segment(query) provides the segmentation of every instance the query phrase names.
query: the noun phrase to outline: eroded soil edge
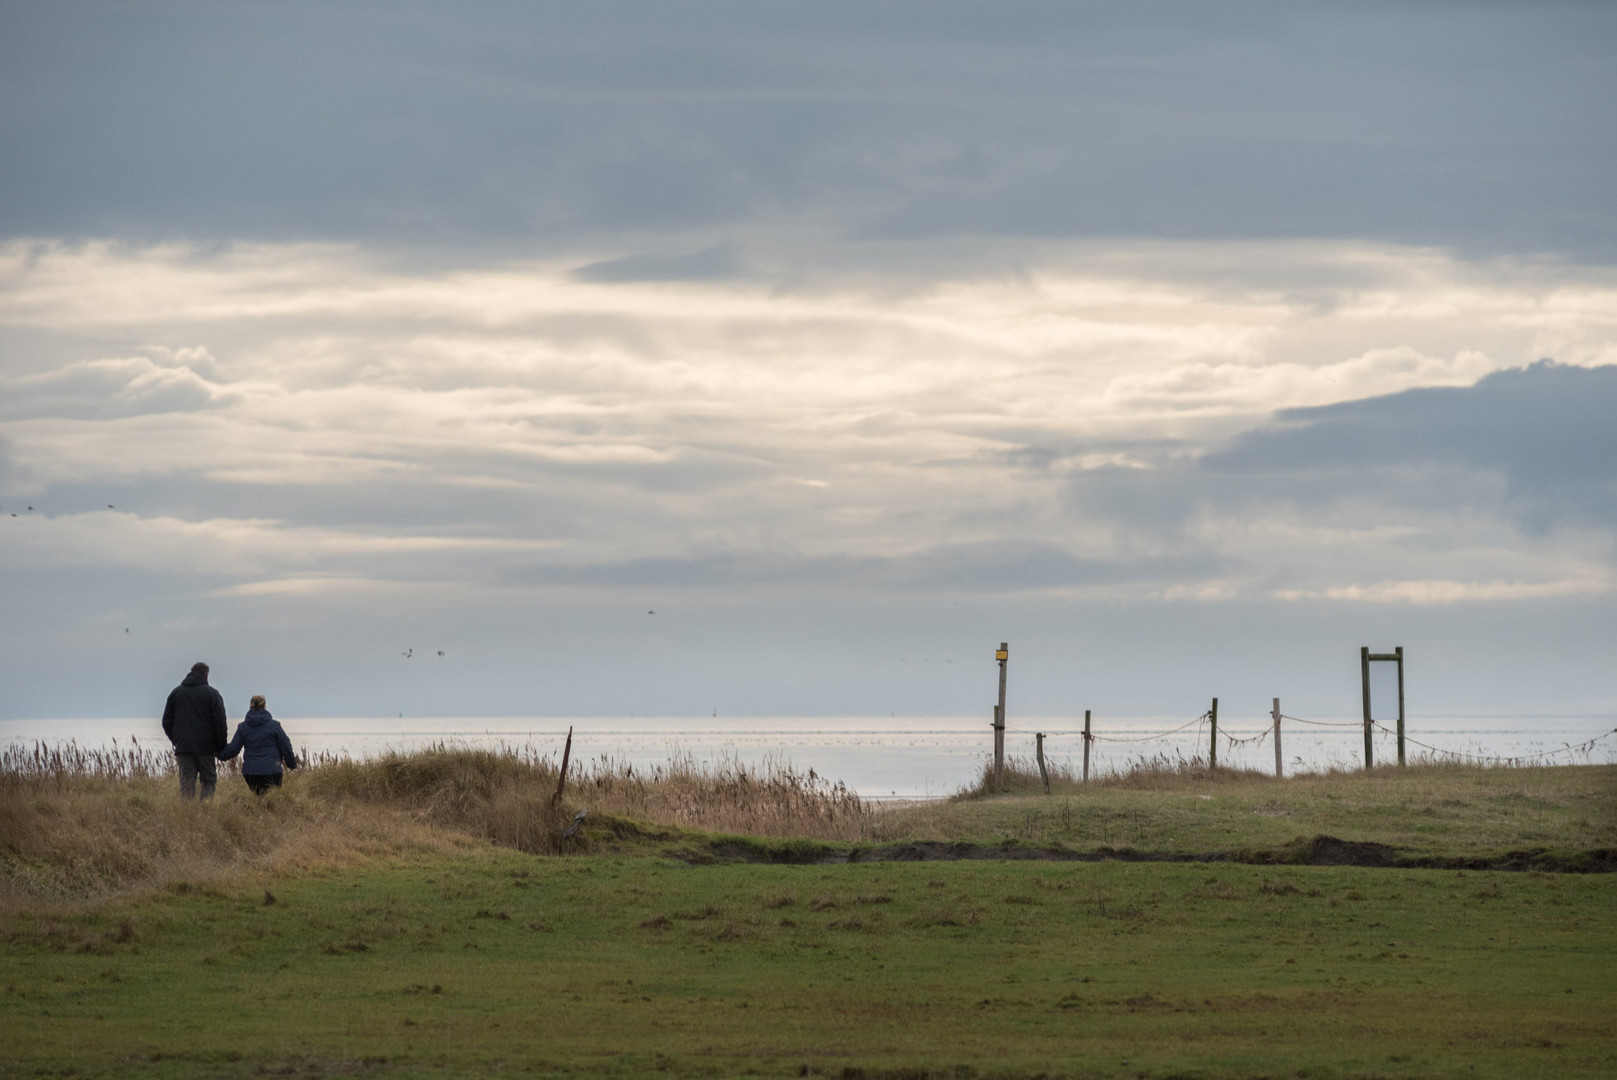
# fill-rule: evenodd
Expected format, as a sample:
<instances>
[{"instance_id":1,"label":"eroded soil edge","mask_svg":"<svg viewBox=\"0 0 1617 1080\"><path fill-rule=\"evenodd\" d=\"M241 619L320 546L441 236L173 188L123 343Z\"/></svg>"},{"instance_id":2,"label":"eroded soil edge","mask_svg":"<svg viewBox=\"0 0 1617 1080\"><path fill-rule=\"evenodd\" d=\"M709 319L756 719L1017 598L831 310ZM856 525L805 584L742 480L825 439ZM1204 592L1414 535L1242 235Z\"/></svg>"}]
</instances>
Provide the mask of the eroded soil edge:
<instances>
[{"instance_id":1,"label":"eroded soil edge","mask_svg":"<svg viewBox=\"0 0 1617 1080\"><path fill-rule=\"evenodd\" d=\"M1413 854L1388 845L1320 835L1271 849L1242 849L1202 852L1160 852L1108 847L1085 850L1023 845L1011 840L1000 844L918 841L853 847L796 841L781 842L719 837L702 846L671 853L686 861L791 864L820 864L987 860L1016 860L1066 862L1226 863L1285 866L1343 866L1395 869L1430 869L1573 873L1617 873L1617 849L1564 850L1527 849L1480 856L1449 856Z\"/></svg>"}]
</instances>

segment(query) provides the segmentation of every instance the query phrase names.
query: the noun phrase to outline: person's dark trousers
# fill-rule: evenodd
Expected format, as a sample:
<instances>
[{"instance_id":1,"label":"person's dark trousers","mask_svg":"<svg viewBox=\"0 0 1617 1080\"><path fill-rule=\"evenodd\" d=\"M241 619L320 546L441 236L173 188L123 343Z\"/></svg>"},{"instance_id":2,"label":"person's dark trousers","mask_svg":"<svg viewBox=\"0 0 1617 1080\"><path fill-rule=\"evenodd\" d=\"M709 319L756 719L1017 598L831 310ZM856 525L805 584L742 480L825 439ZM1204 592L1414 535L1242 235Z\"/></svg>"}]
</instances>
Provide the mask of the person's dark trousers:
<instances>
[{"instance_id":1,"label":"person's dark trousers","mask_svg":"<svg viewBox=\"0 0 1617 1080\"><path fill-rule=\"evenodd\" d=\"M262 796L270 787L278 788L282 786L283 773L278 772L270 774L241 774L252 792L256 795Z\"/></svg>"},{"instance_id":2,"label":"person's dark trousers","mask_svg":"<svg viewBox=\"0 0 1617 1080\"><path fill-rule=\"evenodd\" d=\"M179 776L182 799L192 799L196 797L197 779L201 778L201 798L205 800L214 797L217 779L216 760L214 754L200 754L182 753L175 751L175 757Z\"/></svg>"}]
</instances>

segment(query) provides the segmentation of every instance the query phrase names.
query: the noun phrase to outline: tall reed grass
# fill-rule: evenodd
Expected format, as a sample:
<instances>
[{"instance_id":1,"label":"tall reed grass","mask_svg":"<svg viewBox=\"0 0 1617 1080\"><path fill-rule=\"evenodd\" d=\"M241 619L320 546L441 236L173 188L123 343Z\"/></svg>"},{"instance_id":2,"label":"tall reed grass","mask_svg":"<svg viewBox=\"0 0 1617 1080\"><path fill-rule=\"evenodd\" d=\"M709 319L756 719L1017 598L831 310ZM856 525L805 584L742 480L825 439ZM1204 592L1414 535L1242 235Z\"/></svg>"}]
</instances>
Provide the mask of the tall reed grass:
<instances>
[{"instance_id":1,"label":"tall reed grass","mask_svg":"<svg viewBox=\"0 0 1617 1080\"><path fill-rule=\"evenodd\" d=\"M1247 766L1210 768L1205 757L1174 750L1136 756L1120 768L1094 769L1087 785L1095 788L1137 790L1171 790L1193 786L1273 781L1273 772ZM1408 768L1433 773L1473 774L1480 769L1511 769L1526 770L1541 766L1524 758L1474 756L1467 758L1424 752L1410 755ZM1028 795L1042 792L1042 781L1034 758L1022 756L1006 756L1001 793L1012 795ZM1084 787L1081 771L1065 759L1046 761L1052 792L1071 795ZM982 799L996 794L992 760L983 763L975 780L950 798L956 801ZM1287 772L1288 778L1352 776L1362 775L1363 769L1353 762L1336 762L1321 768ZM1376 770L1383 771L1399 767L1383 762ZM1592 755L1583 753L1583 763L1588 763Z\"/></svg>"},{"instance_id":2,"label":"tall reed grass","mask_svg":"<svg viewBox=\"0 0 1617 1080\"><path fill-rule=\"evenodd\" d=\"M110 748L82 748L74 741L53 744L38 740L31 743L12 743L0 748L0 791L16 786L62 785L87 778L126 780L165 776L175 772L173 754L167 750L159 751L141 745L136 737L131 736L130 745L123 747L115 737Z\"/></svg>"},{"instance_id":3,"label":"tall reed grass","mask_svg":"<svg viewBox=\"0 0 1617 1080\"><path fill-rule=\"evenodd\" d=\"M1172 751L1136 757L1121 769L1093 770L1088 784L1093 787L1121 789L1158 789L1213 782L1243 782L1262 779L1270 775L1254 769L1224 767L1210 769L1205 758ZM1027 795L1043 792L1042 780L1035 759L1022 756L1007 756L1003 773L1003 794ZM1068 760L1046 760L1046 768L1053 792L1071 793L1084 787L1080 766L1075 768ZM952 797L957 800L981 799L995 794L994 768L991 760L984 763L975 781Z\"/></svg>"},{"instance_id":4,"label":"tall reed grass","mask_svg":"<svg viewBox=\"0 0 1617 1080\"><path fill-rule=\"evenodd\" d=\"M590 849L588 818L583 839L563 845L561 834L580 808L593 818L629 818L652 824L757 836L852 840L864 838L872 815L866 804L842 784L779 763L755 767L733 760L703 767L687 754L648 769L602 756L570 767L564 798L557 802L558 763L526 747L472 748L448 743L361 760L340 754L316 754L261 800L222 767L217 798L205 804L179 801L171 755L137 745L104 749L37 743L0 749L0 890L17 897L85 894L126 887L352 859L455 849L486 842L537 854Z\"/></svg>"}]
</instances>

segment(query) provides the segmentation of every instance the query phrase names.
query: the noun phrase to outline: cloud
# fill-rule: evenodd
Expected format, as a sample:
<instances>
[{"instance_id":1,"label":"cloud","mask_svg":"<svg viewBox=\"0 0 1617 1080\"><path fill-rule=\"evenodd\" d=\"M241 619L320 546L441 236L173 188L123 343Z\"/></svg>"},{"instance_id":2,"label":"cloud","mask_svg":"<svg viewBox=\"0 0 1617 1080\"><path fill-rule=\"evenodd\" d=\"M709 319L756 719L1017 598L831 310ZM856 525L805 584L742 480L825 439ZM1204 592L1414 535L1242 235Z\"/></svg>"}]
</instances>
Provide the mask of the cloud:
<instances>
[{"instance_id":1,"label":"cloud","mask_svg":"<svg viewBox=\"0 0 1617 1080\"><path fill-rule=\"evenodd\" d=\"M1487 581L1530 548L1517 525L1590 522L1603 474L1579 471L1600 458L1597 393L1571 388L1545 398L1537 382L1575 379L1575 368L1494 376L1552 329L1578 358L1600 357L1617 342L1617 289L1599 273L1516 265L1492 271L1431 253L1335 246L1127 246L1054 254L1037 272L916 279L910 267L786 289L748 280L582 281L569 258L420 271L347 246L253 245L215 249L30 243L0 248L11 286L0 294L0 322L66 349L86 329L125 346L116 355L2 367L9 463L61 515L113 503L148 518L192 522L272 518L278 544L324 552L327 531L422 538L410 576L543 582L844 583L879 589L1121 590L1118 595L1192 597L1328 589L1309 553L1360 548L1405 561L1410 580L1447 579L1414 553L1421 544L1451 553L1461 536L1485 536L1469 568ZM1353 460L1344 445L1392 447L1427 464L1423 471ZM486 549L470 559L455 544L472 538L547 545L525 561ZM330 562L243 568L253 583L266 574L356 573L333 554ZM1494 402L1484 414L1467 405L1396 419L1410 389L1418 402ZM1518 456L1489 466L1490 433L1502 431ZM1426 451L1396 442L1397 432L1429 432ZM1590 539L1565 557L1600 562ZM1344 565L1358 583L1385 576ZM1544 581L1567 575L1535 564Z\"/></svg>"},{"instance_id":2,"label":"cloud","mask_svg":"<svg viewBox=\"0 0 1617 1080\"><path fill-rule=\"evenodd\" d=\"M0 419L48 416L87 419L108 419L158 413L201 411L211 406L221 390L183 362L165 366L145 356L78 361L50 371L0 381ZM195 359L202 362L212 361L204 353Z\"/></svg>"},{"instance_id":3,"label":"cloud","mask_svg":"<svg viewBox=\"0 0 1617 1080\"><path fill-rule=\"evenodd\" d=\"M1427 581L1383 581L1368 585L1351 585L1311 591L1280 590L1275 593L1276 598L1288 601L1318 599L1366 603L1432 605L1530 600L1565 597L1590 597L1611 591L1612 583L1608 577L1530 583L1502 581L1470 582L1447 580Z\"/></svg>"},{"instance_id":4,"label":"cloud","mask_svg":"<svg viewBox=\"0 0 1617 1080\"><path fill-rule=\"evenodd\" d=\"M732 245L721 244L690 253L674 255L640 254L593 262L572 270L572 276L579 281L608 283L724 280L740 276L743 266Z\"/></svg>"},{"instance_id":5,"label":"cloud","mask_svg":"<svg viewBox=\"0 0 1617 1080\"><path fill-rule=\"evenodd\" d=\"M1199 577L1209 570L1209 562L1190 559L1080 558L1053 544L1011 540L991 543L931 545L900 555L882 557L810 556L756 550L693 554L685 557L568 563L512 564L500 577L513 584L583 585L621 589L742 590L754 587L816 588L856 593L919 593L932 596L1047 594L1105 595L1120 587Z\"/></svg>"},{"instance_id":6,"label":"cloud","mask_svg":"<svg viewBox=\"0 0 1617 1080\"><path fill-rule=\"evenodd\" d=\"M453 641L475 698L439 698L443 710L534 711L534 681L561 688L544 708L641 711L675 685L710 709L722 652L762 688L755 709L859 711L897 694L877 669L832 692L804 677L891 655L965 655L978 639L1028 641L1023 670L1049 674L1018 698L1063 709L1105 669L1133 687L1117 711L1161 709L1227 675L1210 657L1266 646L1277 668L1391 636L1426 655L1501 642L1550 664L1591 703L1606 691L1571 659L1610 652L1612 559L1610 414L1617 284L1603 271L1537 262L1476 264L1434 251L1333 244L1129 244L1043 251L1036 265L928 269L894 250L858 271L769 280L770 251L724 280L580 280L602 249L430 268L356 246L25 243L0 248L0 497L8 709L60 714L93 693L118 701L174 657L283 655L285 686L322 686L332 709L364 711L376 687L396 687L396 639ZM900 708L975 709L970 686L904 686ZM1551 339L1577 364L1528 364ZM615 251L691 251L625 243Z\"/></svg>"},{"instance_id":7,"label":"cloud","mask_svg":"<svg viewBox=\"0 0 1617 1080\"><path fill-rule=\"evenodd\" d=\"M1494 372L1468 387L1410 389L1396 394L1315 407L1282 410L1276 426L1244 434L1228 449L1208 457L1204 464L1209 471L1248 476L1308 476L1323 498L1331 493L1321 480L1328 475L1341 487L1361 492L1407 474L1434 479L1453 469L1496 475L1502 479L1504 506L1513 517L1537 531L1563 524L1603 526L1617 523L1617 439L1612 438L1611 419L1617 412L1617 366L1579 368L1543 361L1522 369Z\"/></svg>"},{"instance_id":8,"label":"cloud","mask_svg":"<svg viewBox=\"0 0 1617 1080\"><path fill-rule=\"evenodd\" d=\"M850 274L803 279L580 280L599 250L429 268L349 245L136 246L55 242L0 247L0 368L1 588L38 638L6 638L14 657L49 647L71 656L141 624L185 654L226 639L251 656L256 634L343 658L404 632L460 635L456 655L526 656L565 625L595 683L619 688L635 664L703 665L683 611L772 672L791 667L769 649L823 628L827 663L875 634L1023 637L1094 660L1128 642L1150 656L1169 640L1192 672L1191 653L1305 624L1322 640L1416 618L1467 620L1453 639L1510 609L1577 627L1612 596L1611 453L1603 438L1617 335L1617 286L1605 272L1536 262L1476 264L1428 250L1333 245L1130 245L1047 250L1037 265L950 273L895 257ZM516 687L527 660L489 661L490 686ZM1527 365L1550 336L1582 365ZM532 708L520 687L478 698L501 710ZM573 708L605 708L581 689Z\"/></svg>"},{"instance_id":9,"label":"cloud","mask_svg":"<svg viewBox=\"0 0 1617 1080\"><path fill-rule=\"evenodd\" d=\"M322 15L322 34L310 35L303 20L245 5L197 13L189 4L155 3L116 13L96 36L70 32L70 16L49 7L0 12L0 39L10 44L0 76L0 138L9 149L0 172L0 235L336 239L506 253L593 242L617 251L688 250L783 223L836 239L886 237L924 246L954 238L1114 237L1230 240L1333 237L1612 261L1617 229L1604 183L1617 149L1599 103L1617 96L1610 56L1615 17L1606 5L1347 6L1323 8L1236 2L1164 15L1141 5L1023 3L990 19L970 3L820 4L809 10L706 2L680 7L489 6L451 12L368 1ZM841 266L858 266L858 250L843 248Z\"/></svg>"}]
</instances>

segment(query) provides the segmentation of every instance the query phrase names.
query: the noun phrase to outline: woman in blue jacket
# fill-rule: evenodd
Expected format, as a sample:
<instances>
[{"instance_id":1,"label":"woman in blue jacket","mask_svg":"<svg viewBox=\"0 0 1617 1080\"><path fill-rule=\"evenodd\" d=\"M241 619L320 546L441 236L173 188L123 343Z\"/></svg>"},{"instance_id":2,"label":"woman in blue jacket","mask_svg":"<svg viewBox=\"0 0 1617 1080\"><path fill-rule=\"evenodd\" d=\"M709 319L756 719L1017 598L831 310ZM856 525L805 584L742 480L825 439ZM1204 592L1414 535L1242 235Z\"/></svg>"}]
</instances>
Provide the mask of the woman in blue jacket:
<instances>
[{"instance_id":1,"label":"woman in blue jacket","mask_svg":"<svg viewBox=\"0 0 1617 1080\"><path fill-rule=\"evenodd\" d=\"M296 769L298 764L289 739L282 727L265 708L266 700L262 694L251 697L250 708L231 741L217 754L220 761L231 760L239 752L243 753L241 772L250 789L260 797L271 787L281 787L283 761L288 768Z\"/></svg>"}]
</instances>

